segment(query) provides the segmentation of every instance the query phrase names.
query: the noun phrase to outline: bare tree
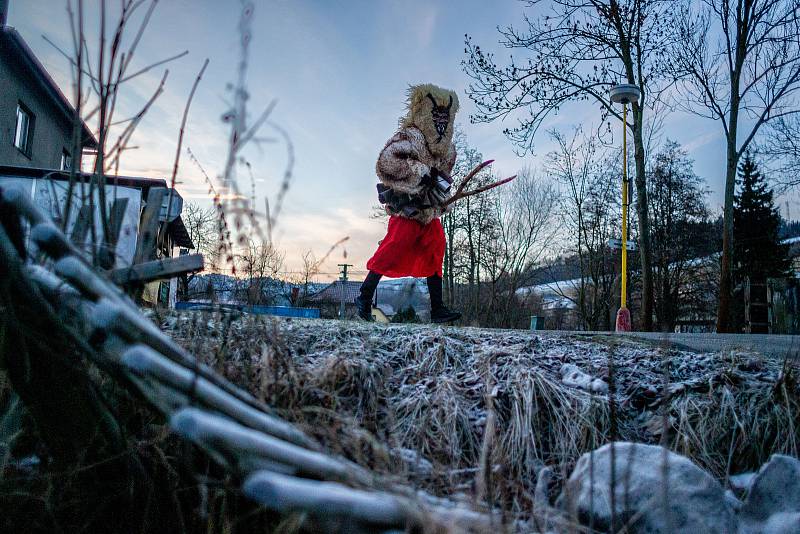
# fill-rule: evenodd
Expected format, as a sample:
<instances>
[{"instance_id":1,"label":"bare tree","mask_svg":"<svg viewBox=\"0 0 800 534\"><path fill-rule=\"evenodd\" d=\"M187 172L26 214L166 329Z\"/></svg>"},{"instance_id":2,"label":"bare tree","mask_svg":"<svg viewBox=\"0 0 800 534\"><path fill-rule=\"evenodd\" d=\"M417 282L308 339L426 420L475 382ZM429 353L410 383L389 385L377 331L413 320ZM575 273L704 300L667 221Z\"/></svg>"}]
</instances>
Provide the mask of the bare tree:
<instances>
[{"instance_id":1,"label":"bare tree","mask_svg":"<svg viewBox=\"0 0 800 534\"><path fill-rule=\"evenodd\" d=\"M263 304L268 300L264 293L279 272L282 268L285 255L268 242L260 242L250 238L247 244L237 256L237 262L239 270L245 277L245 299L248 304Z\"/></svg>"},{"instance_id":2,"label":"bare tree","mask_svg":"<svg viewBox=\"0 0 800 534\"><path fill-rule=\"evenodd\" d=\"M717 319L717 332L730 331L730 312L732 288L733 210L737 167L739 160L764 125L798 113L796 95L800 87L800 2L796 0L705 0L698 11L695 3L685 2L677 21L678 40L672 51L675 75L683 80L686 109L721 124L726 140L726 169L723 244Z\"/></svg>"},{"instance_id":3,"label":"bare tree","mask_svg":"<svg viewBox=\"0 0 800 534\"><path fill-rule=\"evenodd\" d=\"M488 287L488 306L484 306L488 313L484 323L490 326L519 327L515 322L518 301L515 297L518 289L530 281L526 276L534 265L538 263L556 235L557 227L554 223L557 194L551 183L536 176L528 169L522 169L511 186L501 190L497 195L491 197L494 224L481 259Z\"/></svg>"},{"instance_id":4,"label":"bare tree","mask_svg":"<svg viewBox=\"0 0 800 534\"><path fill-rule=\"evenodd\" d=\"M758 144L755 152L759 154L769 166L776 177L776 181L784 188L793 188L800 185L800 116L781 117L770 123L766 134Z\"/></svg>"},{"instance_id":5,"label":"bare tree","mask_svg":"<svg viewBox=\"0 0 800 534\"><path fill-rule=\"evenodd\" d=\"M671 36L666 30L673 7L672 2L661 0L554 0L550 14L525 19L525 28L521 31L512 27L501 30L502 44L508 48L522 51L525 57L520 61L512 56L507 66L498 65L492 55L484 52L467 37L466 44L467 60L462 64L473 80L468 91L480 111L471 117L473 121L486 122L505 118L517 110L523 112L517 127L505 129L505 133L525 152L532 147L535 135L548 116L569 103L592 101L600 106L603 122L611 115L622 121L621 114L609 103L608 90L612 84L623 82L637 85L641 92L641 100L632 103L632 123L625 125L632 131L634 142L635 177L643 291L643 329L650 330L652 323L652 303L651 254L646 188L644 127L646 112L670 83L664 61ZM527 0L531 7L542 7L540 0Z\"/></svg>"},{"instance_id":6,"label":"bare tree","mask_svg":"<svg viewBox=\"0 0 800 534\"><path fill-rule=\"evenodd\" d=\"M137 127L159 95L163 92L169 70L164 71L160 81L145 104L133 115L121 120L115 114L125 98L120 89L132 80L151 70L186 55L185 51L144 66L135 67L133 63L136 51L157 5L157 1L121 0L115 19L110 25L106 2L99 3L99 25L96 44L90 47L84 23L84 5L78 0L75 11L72 0L67 3L73 51L71 55L45 37L71 63L75 112L74 117L72 153L79 163L83 141L81 137L81 121L94 121L98 146L92 166L92 177L87 189L77 177L79 165L72 166L64 211L64 225L68 223L76 188L80 184L79 196L81 203L89 205L90 233L95 264L108 268L114 263L113 253L114 245L105 187L108 179L107 174L117 175L122 154L131 148L128 144ZM101 235L97 235L95 220L95 201L99 215ZM146 6L136 23L135 19L142 6Z\"/></svg>"},{"instance_id":7,"label":"bare tree","mask_svg":"<svg viewBox=\"0 0 800 534\"><path fill-rule=\"evenodd\" d=\"M472 319L480 307L479 296L479 286L481 279L482 260L488 233L494 223L492 216L494 191L473 197L467 197L451 205L448 213L443 216L442 223L445 230L447 244L443 268L448 302L463 308L466 316ZM482 154L476 149L470 146L462 132L457 131L454 141L459 156L452 172L454 190L472 169L483 160ZM470 182L479 187L493 181L490 169L485 169ZM466 290L458 293L457 288L463 284Z\"/></svg>"},{"instance_id":8,"label":"bare tree","mask_svg":"<svg viewBox=\"0 0 800 534\"><path fill-rule=\"evenodd\" d=\"M316 256L313 251L309 249L304 252L301 258L302 264L300 275L298 282L302 287L302 294L298 296L299 302L294 304L301 307L305 302L309 295L309 286L312 280L319 272L321 265L321 261Z\"/></svg>"},{"instance_id":9,"label":"bare tree","mask_svg":"<svg viewBox=\"0 0 800 534\"><path fill-rule=\"evenodd\" d=\"M215 255L218 247L217 243L218 239L216 215L214 208L203 208L198 204L191 202L186 202L183 208L182 218L190 238L197 252L202 254L207 261Z\"/></svg>"},{"instance_id":10,"label":"bare tree","mask_svg":"<svg viewBox=\"0 0 800 534\"><path fill-rule=\"evenodd\" d=\"M196 203L188 202L183 206L182 217L188 234L195 247L195 251L203 255L205 272L216 271L220 264L218 222L216 216L216 210L212 208L203 208ZM198 273L192 273L180 277L184 298L190 298L189 286Z\"/></svg>"},{"instance_id":11,"label":"bare tree","mask_svg":"<svg viewBox=\"0 0 800 534\"><path fill-rule=\"evenodd\" d=\"M595 136L587 136L578 127L569 138L556 131L550 133L558 148L547 156L547 171L561 187L561 218L566 239L569 243L567 251L578 257L579 277L573 287L564 287L559 290L562 296L574 302L584 328L590 329L609 328L613 302L612 290L614 285L613 259L607 241L614 236L618 219L617 204L618 189L614 166L609 167Z\"/></svg>"}]
</instances>

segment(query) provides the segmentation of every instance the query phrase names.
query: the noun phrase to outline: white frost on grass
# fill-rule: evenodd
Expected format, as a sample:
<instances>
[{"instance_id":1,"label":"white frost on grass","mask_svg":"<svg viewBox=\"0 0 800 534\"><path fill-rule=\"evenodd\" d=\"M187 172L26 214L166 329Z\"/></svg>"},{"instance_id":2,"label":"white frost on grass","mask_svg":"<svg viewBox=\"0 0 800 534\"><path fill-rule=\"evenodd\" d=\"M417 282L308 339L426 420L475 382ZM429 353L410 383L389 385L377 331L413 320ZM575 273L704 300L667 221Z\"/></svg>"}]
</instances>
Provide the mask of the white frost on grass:
<instances>
[{"instance_id":1,"label":"white frost on grass","mask_svg":"<svg viewBox=\"0 0 800 534\"><path fill-rule=\"evenodd\" d=\"M608 393L608 384L600 378L595 378L579 369L578 367L572 364L565 364L561 366L562 382L567 386L576 388L595 393L600 393L604 394Z\"/></svg>"},{"instance_id":2,"label":"white frost on grass","mask_svg":"<svg viewBox=\"0 0 800 534\"><path fill-rule=\"evenodd\" d=\"M469 502L478 478L490 476L494 502L503 503L507 510L527 510L539 475L547 465L555 475L556 486L568 476L579 457L613 439L666 444L724 481L727 475L756 470L773 453L795 454L798 440L795 421L800 397L794 371L775 360L761 360L746 354L697 353L610 338L422 325L387 325L321 320L276 320L264 317L187 313L166 318L161 325L181 344L229 379L275 407L277 413L294 423L323 444L325 450L340 454L372 471L431 494ZM491 413L495 423L486 435Z\"/></svg>"}]
</instances>

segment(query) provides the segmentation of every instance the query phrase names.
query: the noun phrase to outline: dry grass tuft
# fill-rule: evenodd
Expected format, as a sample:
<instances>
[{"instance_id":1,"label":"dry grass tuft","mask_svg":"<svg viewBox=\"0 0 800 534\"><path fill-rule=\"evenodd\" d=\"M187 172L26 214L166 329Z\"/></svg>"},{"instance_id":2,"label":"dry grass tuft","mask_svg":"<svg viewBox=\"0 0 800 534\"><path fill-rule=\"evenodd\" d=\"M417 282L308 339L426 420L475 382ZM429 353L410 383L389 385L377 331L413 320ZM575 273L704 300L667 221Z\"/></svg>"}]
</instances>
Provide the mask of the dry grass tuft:
<instances>
[{"instance_id":1,"label":"dry grass tuft","mask_svg":"<svg viewBox=\"0 0 800 534\"><path fill-rule=\"evenodd\" d=\"M544 466L552 467L557 486L569 474L578 457L613 438L663 444L690 457L719 476L755 469L774 451L797 455L800 394L794 369L779 362L756 359L747 355L697 354L642 345L504 331L405 325L382 326L331 321L279 320L246 316L231 319L222 315L185 314L169 316L164 325L171 335L234 380L267 400L283 416L301 425L332 451L340 453L391 480L486 509L500 509L503 521L530 517L537 475ZM615 392L610 398L563 385L559 368L567 362L606 381L613 362ZM219 349L220 339L226 340L224 352Z\"/></svg>"}]
</instances>

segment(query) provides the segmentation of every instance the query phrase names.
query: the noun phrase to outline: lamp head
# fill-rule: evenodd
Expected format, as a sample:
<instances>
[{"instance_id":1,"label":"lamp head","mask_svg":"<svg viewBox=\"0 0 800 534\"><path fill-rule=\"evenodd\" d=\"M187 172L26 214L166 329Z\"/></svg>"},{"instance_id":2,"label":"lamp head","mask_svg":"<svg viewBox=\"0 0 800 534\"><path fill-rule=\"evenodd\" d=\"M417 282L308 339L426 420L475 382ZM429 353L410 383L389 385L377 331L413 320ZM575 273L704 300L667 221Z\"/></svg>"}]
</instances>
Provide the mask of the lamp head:
<instances>
[{"instance_id":1,"label":"lamp head","mask_svg":"<svg viewBox=\"0 0 800 534\"><path fill-rule=\"evenodd\" d=\"M618 84L612 86L610 90L610 99L612 103L618 103L627 104L639 100L641 93L640 89L635 84Z\"/></svg>"}]
</instances>

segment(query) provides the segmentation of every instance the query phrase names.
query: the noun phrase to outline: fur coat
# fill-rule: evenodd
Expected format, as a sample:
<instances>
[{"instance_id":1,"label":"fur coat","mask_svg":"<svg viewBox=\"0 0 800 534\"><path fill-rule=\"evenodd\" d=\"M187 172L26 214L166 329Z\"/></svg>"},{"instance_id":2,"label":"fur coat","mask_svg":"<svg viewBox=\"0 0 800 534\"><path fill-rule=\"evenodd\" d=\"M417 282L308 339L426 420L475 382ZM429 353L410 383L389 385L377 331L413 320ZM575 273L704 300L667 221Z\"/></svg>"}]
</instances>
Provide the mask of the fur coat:
<instances>
[{"instance_id":1,"label":"fur coat","mask_svg":"<svg viewBox=\"0 0 800 534\"><path fill-rule=\"evenodd\" d=\"M426 225L446 211L441 203L449 197L449 176L456 161L456 151L452 141L454 119L458 106L458 99L454 92L431 85L426 84L412 87L409 92L408 114L400 120L400 128L385 145L380 154L376 166L376 172L381 182L378 186L380 201L384 203L387 213L416 220Z\"/></svg>"}]
</instances>

